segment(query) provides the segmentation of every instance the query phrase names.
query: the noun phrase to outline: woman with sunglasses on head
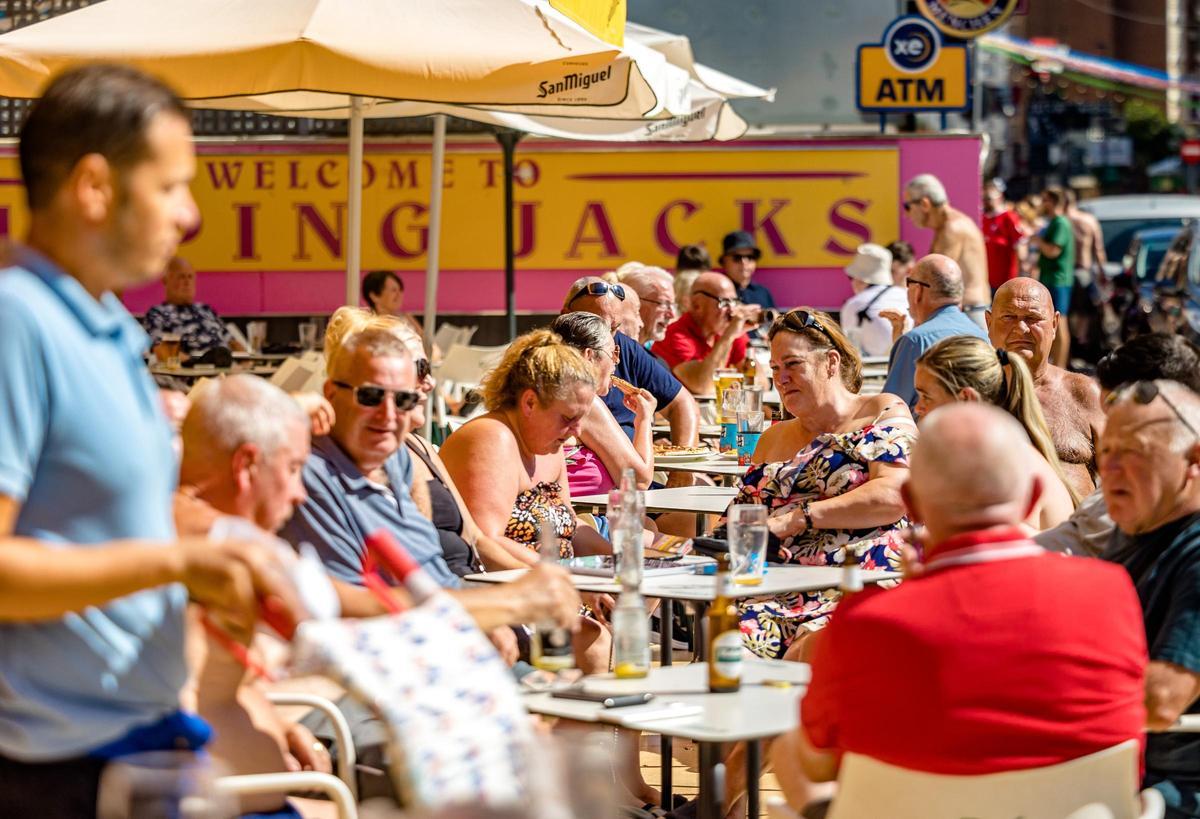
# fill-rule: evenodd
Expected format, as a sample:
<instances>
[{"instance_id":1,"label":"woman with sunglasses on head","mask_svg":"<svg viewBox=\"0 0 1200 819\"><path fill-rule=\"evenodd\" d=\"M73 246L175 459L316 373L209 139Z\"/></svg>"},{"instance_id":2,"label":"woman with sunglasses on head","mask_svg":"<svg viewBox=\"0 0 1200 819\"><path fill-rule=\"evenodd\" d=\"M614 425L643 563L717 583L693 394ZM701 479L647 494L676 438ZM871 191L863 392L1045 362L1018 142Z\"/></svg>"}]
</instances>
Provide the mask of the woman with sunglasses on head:
<instances>
[{"instance_id":1,"label":"woman with sunglasses on head","mask_svg":"<svg viewBox=\"0 0 1200 819\"><path fill-rule=\"evenodd\" d=\"M647 489L653 478L653 438L652 427L656 401L645 389L621 389L624 404L634 415L634 434L631 442L600 397L617 388L613 383L612 375L619 358L619 350L607 325L599 316L581 311L558 316L551 325L551 331L559 335L566 344L580 351L587 362L594 368L596 376L596 397L583 419L579 436L567 444L566 456L569 487L572 495L588 495L611 491L626 468L633 468L639 489Z\"/></svg>"},{"instance_id":2,"label":"woman with sunglasses on head","mask_svg":"<svg viewBox=\"0 0 1200 819\"><path fill-rule=\"evenodd\" d=\"M762 436L735 502L767 505L770 534L769 560L804 565L841 565L854 559L867 568L898 568L901 529L907 525L899 488L908 477L907 457L917 430L905 402L891 394L861 395L861 360L831 316L802 308L777 318L768 333L771 347L770 367L784 406L794 418L772 425ZM752 652L768 658L798 658L803 637L825 625L841 594L836 589L749 600L740 605L744 640Z\"/></svg>"},{"instance_id":3,"label":"woman with sunglasses on head","mask_svg":"<svg viewBox=\"0 0 1200 819\"><path fill-rule=\"evenodd\" d=\"M1029 462L1031 470L1041 478L1041 494L1025 521L1032 530L1038 531L1055 526L1068 518L1079 502L1079 497L1066 481L1027 366L1021 357L993 348L988 341L968 336L954 336L938 342L918 358L914 379L918 399L915 409L918 417L924 416L941 406L960 401L983 401L1004 409L1020 422L1030 440Z\"/></svg>"}]
</instances>

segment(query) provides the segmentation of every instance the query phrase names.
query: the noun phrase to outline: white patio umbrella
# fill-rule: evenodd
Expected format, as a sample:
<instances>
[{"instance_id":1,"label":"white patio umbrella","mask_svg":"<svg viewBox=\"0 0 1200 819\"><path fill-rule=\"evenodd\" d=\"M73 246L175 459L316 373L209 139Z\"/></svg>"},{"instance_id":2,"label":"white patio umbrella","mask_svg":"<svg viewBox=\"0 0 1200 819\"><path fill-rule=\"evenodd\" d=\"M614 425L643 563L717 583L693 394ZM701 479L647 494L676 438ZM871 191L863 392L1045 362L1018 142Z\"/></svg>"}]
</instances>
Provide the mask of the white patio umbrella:
<instances>
[{"instance_id":1,"label":"white patio umbrella","mask_svg":"<svg viewBox=\"0 0 1200 819\"><path fill-rule=\"evenodd\" d=\"M643 63L590 34L552 8L545 0L148 0L108 0L0 36L0 96L37 97L49 77L72 65L105 59L133 65L164 79L184 98L199 106L250 111L310 111L315 116L350 119L346 301L358 304L361 249L362 116L379 101L409 100L430 103L497 105L514 112L562 113L608 109L633 117L664 108L664 103L687 106L687 86L659 54L646 50Z\"/></svg>"}]
</instances>

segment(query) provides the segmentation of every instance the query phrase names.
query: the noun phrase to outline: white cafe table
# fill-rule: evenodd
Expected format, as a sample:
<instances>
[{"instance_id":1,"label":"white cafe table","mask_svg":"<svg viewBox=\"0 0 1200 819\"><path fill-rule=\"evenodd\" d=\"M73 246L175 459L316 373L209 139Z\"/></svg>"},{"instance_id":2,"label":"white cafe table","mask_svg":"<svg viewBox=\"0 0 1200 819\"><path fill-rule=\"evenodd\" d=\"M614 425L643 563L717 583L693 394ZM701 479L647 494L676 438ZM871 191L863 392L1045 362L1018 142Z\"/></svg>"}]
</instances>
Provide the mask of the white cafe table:
<instances>
[{"instance_id":1,"label":"white cafe table","mask_svg":"<svg viewBox=\"0 0 1200 819\"><path fill-rule=\"evenodd\" d=\"M600 703L557 698L548 693L527 694L522 698L527 709L533 713L591 723L611 724L632 730L659 734L663 737L662 780L663 808L671 809L671 736L689 739L699 743L700 803L699 816L703 819L717 819L722 796L716 785L724 779L715 775L720 764L722 743L747 742L748 816L759 817L760 741L792 731L798 725L800 700L811 675L808 664L755 658L743 661L742 685L736 693L710 693L707 689L707 665L701 663L654 668L646 678L635 680L617 680L610 674L587 677L582 682L585 691L601 694L654 693L652 703L677 702L702 708L701 713L682 717L639 720L635 711L622 708L604 708Z\"/></svg>"},{"instance_id":2,"label":"white cafe table","mask_svg":"<svg viewBox=\"0 0 1200 819\"><path fill-rule=\"evenodd\" d=\"M685 512L700 515L713 514L722 515L737 493L736 489L729 487L703 486L671 487L644 491L646 512ZM599 513L606 509L608 501L607 494L592 494L572 498L572 504L577 508L590 508Z\"/></svg>"},{"instance_id":3,"label":"white cafe table","mask_svg":"<svg viewBox=\"0 0 1200 819\"><path fill-rule=\"evenodd\" d=\"M683 472L704 474L721 478L728 484L730 478L740 478L749 469L749 465L739 465L737 459L722 456L715 452L710 455L692 460L677 460L665 461L655 458L655 469L667 472Z\"/></svg>"},{"instance_id":4,"label":"white cafe table","mask_svg":"<svg viewBox=\"0 0 1200 819\"><path fill-rule=\"evenodd\" d=\"M698 434L701 439L719 439L722 435L722 430L720 424L705 424L703 423L698 426ZM669 424L655 424L652 428L653 433L657 436L664 435L669 435L671 430Z\"/></svg>"}]
</instances>

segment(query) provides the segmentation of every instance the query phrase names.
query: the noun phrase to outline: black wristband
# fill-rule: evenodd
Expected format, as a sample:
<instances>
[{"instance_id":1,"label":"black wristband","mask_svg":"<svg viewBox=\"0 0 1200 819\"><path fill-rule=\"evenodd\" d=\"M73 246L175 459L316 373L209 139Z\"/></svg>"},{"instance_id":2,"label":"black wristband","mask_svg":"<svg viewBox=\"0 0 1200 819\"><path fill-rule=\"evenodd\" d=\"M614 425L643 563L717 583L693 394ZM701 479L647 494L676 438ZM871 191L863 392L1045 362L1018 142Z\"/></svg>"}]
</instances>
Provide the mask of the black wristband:
<instances>
[{"instance_id":1,"label":"black wristband","mask_svg":"<svg viewBox=\"0 0 1200 819\"><path fill-rule=\"evenodd\" d=\"M811 502L806 500L802 504L801 508L805 521L806 531L810 531L814 528L810 508Z\"/></svg>"}]
</instances>

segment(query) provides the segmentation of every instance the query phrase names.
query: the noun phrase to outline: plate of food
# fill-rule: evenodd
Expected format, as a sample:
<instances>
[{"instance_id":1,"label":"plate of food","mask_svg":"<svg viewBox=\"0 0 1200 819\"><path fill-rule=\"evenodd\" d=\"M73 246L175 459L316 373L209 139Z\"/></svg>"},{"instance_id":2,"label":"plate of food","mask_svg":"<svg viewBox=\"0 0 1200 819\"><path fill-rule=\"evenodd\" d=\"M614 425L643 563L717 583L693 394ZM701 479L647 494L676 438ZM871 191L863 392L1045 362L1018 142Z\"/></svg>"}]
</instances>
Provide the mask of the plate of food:
<instances>
[{"instance_id":1,"label":"plate of food","mask_svg":"<svg viewBox=\"0 0 1200 819\"><path fill-rule=\"evenodd\" d=\"M697 447L659 444L654 447L654 458L657 463L678 463L704 460L713 454L713 450L706 447L696 446Z\"/></svg>"}]
</instances>

